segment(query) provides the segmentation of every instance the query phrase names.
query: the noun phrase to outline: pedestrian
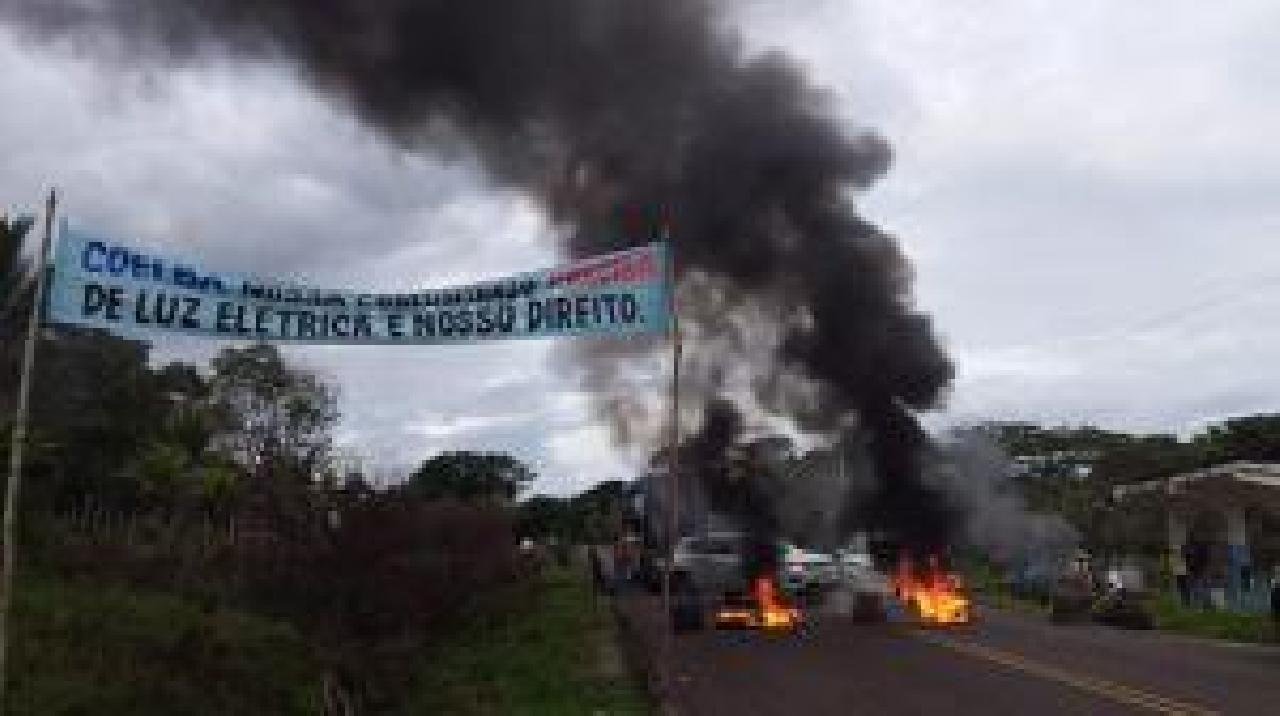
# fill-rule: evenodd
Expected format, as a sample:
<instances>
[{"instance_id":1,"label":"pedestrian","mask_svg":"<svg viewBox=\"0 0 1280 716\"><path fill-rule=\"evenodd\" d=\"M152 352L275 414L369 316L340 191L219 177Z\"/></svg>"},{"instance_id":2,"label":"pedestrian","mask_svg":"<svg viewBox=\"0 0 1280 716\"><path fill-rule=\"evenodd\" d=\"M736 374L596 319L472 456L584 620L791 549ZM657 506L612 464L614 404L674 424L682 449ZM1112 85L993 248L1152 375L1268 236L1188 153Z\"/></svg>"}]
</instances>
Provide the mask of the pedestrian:
<instances>
[{"instance_id":1,"label":"pedestrian","mask_svg":"<svg viewBox=\"0 0 1280 716\"><path fill-rule=\"evenodd\" d=\"M1123 577L1121 571L1118 567L1112 566L1107 569L1105 573L1106 590L1110 593L1118 593L1123 589L1124 585Z\"/></svg>"}]
</instances>

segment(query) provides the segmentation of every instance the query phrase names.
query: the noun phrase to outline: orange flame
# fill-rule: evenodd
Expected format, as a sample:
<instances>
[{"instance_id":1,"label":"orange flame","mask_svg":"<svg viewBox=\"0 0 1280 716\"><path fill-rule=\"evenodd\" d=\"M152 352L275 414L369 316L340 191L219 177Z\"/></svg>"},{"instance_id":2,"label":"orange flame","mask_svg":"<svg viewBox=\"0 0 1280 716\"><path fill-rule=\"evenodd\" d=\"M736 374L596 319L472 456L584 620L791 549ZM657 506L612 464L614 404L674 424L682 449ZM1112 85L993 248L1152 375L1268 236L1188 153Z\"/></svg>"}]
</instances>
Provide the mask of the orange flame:
<instances>
[{"instance_id":1,"label":"orange flame","mask_svg":"<svg viewBox=\"0 0 1280 716\"><path fill-rule=\"evenodd\" d=\"M910 561L904 558L899 563L893 582L895 594L904 605L923 624L962 624L971 621L971 602L963 592L959 576L941 569L936 557L931 557L928 565L919 575Z\"/></svg>"},{"instance_id":2,"label":"orange flame","mask_svg":"<svg viewBox=\"0 0 1280 716\"><path fill-rule=\"evenodd\" d=\"M758 605L760 627L767 629L790 629L797 625L800 615L799 610L790 606L779 596L777 584L771 575L763 575L755 578L752 589Z\"/></svg>"},{"instance_id":3,"label":"orange flame","mask_svg":"<svg viewBox=\"0 0 1280 716\"><path fill-rule=\"evenodd\" d=\"M782 595L773 575L762 575L751 581L750 604L727 604L718 609L715 616L716 626L740 628L757 628L765 630L788 630L797 628L803 615L800 610L790 605Z\"/></svg>"}]
</instances>

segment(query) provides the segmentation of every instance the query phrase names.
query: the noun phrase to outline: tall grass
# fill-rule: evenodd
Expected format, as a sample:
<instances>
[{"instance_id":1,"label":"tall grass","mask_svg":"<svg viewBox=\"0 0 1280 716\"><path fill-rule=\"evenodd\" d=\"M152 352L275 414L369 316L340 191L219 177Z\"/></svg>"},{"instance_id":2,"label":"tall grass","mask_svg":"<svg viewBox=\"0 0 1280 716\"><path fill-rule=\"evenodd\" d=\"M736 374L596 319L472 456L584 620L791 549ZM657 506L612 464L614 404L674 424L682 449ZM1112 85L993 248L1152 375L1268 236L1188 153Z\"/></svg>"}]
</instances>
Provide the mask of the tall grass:
<instances>
[{"instance_id":1,"label":"tall grass","mask_svg":"<svg viewBox=\"0 0 1280 716\"><path fill-rule=\"evenodd\" d=\"M279 524L233 539L229 529L211 529L203 521L161 520L125 515L110 519L80 519L51 515L26 521L24 551L27 581L29 615L18 617L20 627L30 630L20 713L69 713L89 709L94 713L291 713L302 700L257 684L279 666L255 649L278 641L283 650L305 654L309 699L322 691L371 713L387 713L403 702L418 656L452 631L459 613L523 585L509 514L490 506L372 496L347 505L333 524L305 512L282 514ZM230 695L249 694L244 704L202 694L211 687ZM154 693L157 707L142 697ZM287 674L280 684L296 683Z\"/></svg>"},{"instance_id":2,"label":"tall grass","mask_svg":"<svg viewBox=\"0 0 1280 716\"><path fill-rule=\"evenodd\" d=\"M1158 629L1204 637L1244 642L1264 643L1276 641L1276 632L1269 615L1197 609L1183 606L1176 598L1169 595L1162 595L1149 602Z\"/></svg>"},{"instance_id":3,"label":"tall grass","mask_svg":"<svg viewBox=\"0 0 1280 716\"><path fill-rule=\"evenodd\" d=\"M12 655L8 712L12 714L279 714L312 714L318 711L320 670L298 631L285 624L229 609L205 609L175 596L88 581L26 576L18 582L13 609Z\"/></svg>"},{"instance_id":4,"label":"tall grass","mask_svg":"<svg viewBox=\"0 0 1280 716\"><path fill-rule=\"evenodd\" d=\"M456 632L428 654L404 713L430 713L470 715L546 714L555 716L648 714L652 711L646 697L624 667L615 644L614 622L608 606L591 594L588 582L581 572L566 569L548 571L521 597L521 603L501 617L472 615Z\"/></svg>"}]
</instances>

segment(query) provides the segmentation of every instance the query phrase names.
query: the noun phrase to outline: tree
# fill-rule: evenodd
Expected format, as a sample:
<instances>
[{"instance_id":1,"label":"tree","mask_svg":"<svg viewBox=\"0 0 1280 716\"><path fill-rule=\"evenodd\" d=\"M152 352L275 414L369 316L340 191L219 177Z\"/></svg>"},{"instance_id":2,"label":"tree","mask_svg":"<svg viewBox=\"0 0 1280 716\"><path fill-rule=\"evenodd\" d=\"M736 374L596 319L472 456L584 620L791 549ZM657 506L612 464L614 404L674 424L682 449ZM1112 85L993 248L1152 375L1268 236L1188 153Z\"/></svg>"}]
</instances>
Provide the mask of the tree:
<instances>
[{"instance_id":1,"label":"tree","mask_svg":"<svg viewBox=\"0 0 1280 716\"><path fill-rule=\"evenodd\" d=\"M459 451L442 453L423 462L410 477L408 488L412 494L427 499L453 498L465 501L512 500L537 476L532 470L512 456L499 453L480 453Z\"/></svg>"},{"instance_id":2,"label":"tree","mask_svg":"<svg viewBox=\"0 0 1280 716\"><path fill-rule=\"evenodd\" d=\"M0 216L0 351L5 353L2 367L8 376L11 362L15 365L17 352L11 349L18 344L27 324L26 318L30 309L30 285L23 286L20 281L22 273L22 247L34 224L29 218L15 219Z\"/></svg>"},{"instance_id":3,"label":"tree","mask_svg":"<svg viewBox=\"0 0 1280 716\"><path fill-rule=\"evenodd\" d=\"M161 435L163 441L182 450L190 462L201 462L203 457L216 451L214 441L219 429L220 414L218 408L209 400L209 386L194 366L182 363L170 363L156 372L157 389L164 397L168 406L167 417Z\"/></svg>"},{"instance_id":4,"label":"tree","mask_svg":"<svg viewBox=\"0 0 1280 716\"><path fill-rule=\"evenodd\" d=\"M84 498L118 509L131 507L138 495L138 486L126 469L144 449L156 441L168 422L167 402L148 366L149 345L116 337L95 329L59 328L42 342L34 378L31 425L42 447L32 453L29 497L61 504L82 502ZM12 400L12 393L6 389L4 404Z\"/></svg>"},{"instance_id":5,"label":"tree","mask_svg":"<svg viewBox=\"0 0 1280 716\"><path fill-rule=\"evenodd\" d=\"M1204 451L1206 463L1213 464L1236 461L1280 462L1280 414L1261 414L1229 419L1224 423L1210 427L1194 439L1194 443Z\"/></svg>"},{"instance_id":6,"label":"tree","mask_svg":"<svg viewBox=\"0 0 1280 716\"><path fill-rule=\"evenodd\" d=\"M1196 445L1180 441L1174 435L1149 435L1135 437L1129 444L1109 450L1101 455L1095 466L1095 475L1099 481L1111 485L1139 482L1161 478L1194 469L1204 463L1206 453Z\"/></svg>"},{"instance_id":7,"label":"tree","mask_svg":"<svg viewBox=\"0 0 1280 716\"><path fill-rule=\"evenodd\" d=\"M570 542L578 542L584 532L583 517L576 508L576 504L570 499L538 495L522 502L520 506L518 528L521 536L542 539L553 537Z\"/></svg>"},{"instance_id":8,"label":"tree","mask_svg":"<svg viewBox=\"0 0 1280 716\"><path fill-rule=\"evenodd\" d=\"M34 221L31 217L11 218L0 215L0 279L6 279L16 270L24 241L34 226Z\"/></svg>"},{"instance_id":9,"label":"tree","mask_svg":"<svg viewBox=\"0 0 1280 716\"><path fill-rule=\"evenodd\" d=\"M1011 456L1039 456L1062 452L1083 454L1098 453L1127 445L1137 438L1131 434L1106 430L1091 425L1046 427L1030 423L1002 422L987 422L975 426L974 430L992 440Z\"/></svg>"},{"instance_id":10,"label":"tree","mask_svg":"<svg viewBox=\"0 0 1280 716\"><path fill-rule=\"evenodd\" d=\"M543 539L553 537L565 543L599 543L611 541L617 537L616 532L621 525L630 497L631 483L613 480L600 483L576 495L569 497L533 496L520 504L519 526L521 535Z\"/></svg>"},{"instance_id":11,"label":"tree","mask_svg":"<svg viewBox=\"0 0 1280 716\"><path fill-rule=\"evenodd\" d=\"M338 417L335 393L314 374L287 365L276 347L268 344L256 344L245 348L224 348L212 361L214 373L209 386L211 403L219 421L219 441L243 467L252 471L263 469L290 474L300 481L308 483L328 466L332 445L331 430Z\"/></svg>"}]
</instances>

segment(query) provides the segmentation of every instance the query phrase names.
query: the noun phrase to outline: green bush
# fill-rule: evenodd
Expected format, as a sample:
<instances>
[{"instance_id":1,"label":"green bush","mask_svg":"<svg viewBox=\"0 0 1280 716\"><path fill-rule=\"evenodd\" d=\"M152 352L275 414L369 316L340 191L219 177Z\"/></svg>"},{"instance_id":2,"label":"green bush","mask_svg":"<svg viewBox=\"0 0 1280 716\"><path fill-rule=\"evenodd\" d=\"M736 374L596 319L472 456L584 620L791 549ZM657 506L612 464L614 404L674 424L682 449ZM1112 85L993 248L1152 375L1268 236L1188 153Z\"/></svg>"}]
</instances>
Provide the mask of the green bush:
<instances>
[{"instance_id":1,"label":"green bush","mask_svg":"<svg viewBox=\"0 0 1280 716\"><path fill-rule=\"evenodd\" d=\"M1211 638L1245 642L1265 642L1274 640L1274 632L1268 614L1247 614L1189 608L1182 605L1173 596L1163 595L1152 600L1150 605L1158 629Z\"/></svg>"},{"instance_id":2,"label":"green bush","mask_svg":"<svg viewBox=\"0 0 1280 716\"><path fill-rule=\"evenodd\" d=\"M468 618L452 636L428 653L404 713L593 715L648 714L651 710L644 694L624 668L616 649L613 617L607 605L594 599L584 575L568 570L553 570L520 595L520 601L498 619L489 608Z\"/></svg>"},{"instance_id":3,"label":"green bush","mask_svg":"<svg viewBox=\"0 0 1280 716\"><path fill-rule=\"evenodd\" d=\"M319 707L320 668L297 632L289 626L247 614L221 609L207 610L176 597L90 583L42 578L21 579L13 606L14 625L8 713L44 715L82 713L140 714L183 714L316 713Z\"/></svg>"}]
</instances>

